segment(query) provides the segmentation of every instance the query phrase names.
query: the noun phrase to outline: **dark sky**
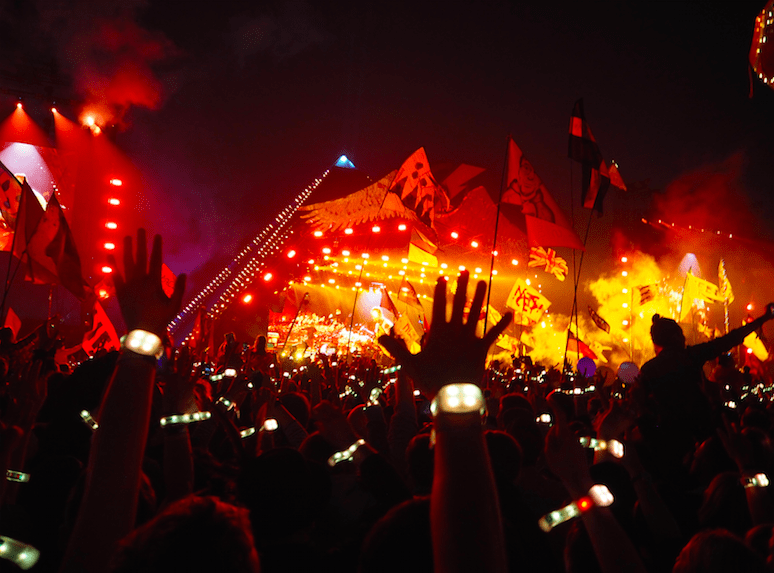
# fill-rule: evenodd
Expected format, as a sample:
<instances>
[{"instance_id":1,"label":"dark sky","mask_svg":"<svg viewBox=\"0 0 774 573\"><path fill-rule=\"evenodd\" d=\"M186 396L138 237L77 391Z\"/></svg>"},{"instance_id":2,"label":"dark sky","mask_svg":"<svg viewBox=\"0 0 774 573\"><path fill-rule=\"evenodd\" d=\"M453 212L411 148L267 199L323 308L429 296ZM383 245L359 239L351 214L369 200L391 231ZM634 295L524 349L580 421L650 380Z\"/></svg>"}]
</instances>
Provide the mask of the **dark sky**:
<instances>
[{"instance_id":1,"label":"dark sky","mask_svg":"<svg viewBox=\"0 0 774 573\"><path fill-rule=\"evenodd\" d=\"M0 20L15 32L3 45L5 73L33 62L53 62L62 84L56 89L79 99L109 99L121 128L116 140L144 175L149 199L149 226L166 235L170 265L176 272L194 272L212 261L224 261L343 152L366 173L378 178L398 166L415 149L424 145L431 162L466 162L488 168L492 181L499 181L508 133L516 140L559 203L570 211L571 163L566 157L568 120L574 101L583 96L588 120L606 159L616 159L628 184L649 180L648 189L661 190L658 208L686 221L698 216L693 207L705 203L700 224L761 238L771 238L769 190L774 169L774 93L756 81L751 100L747 58L755 17L764 2L582 2L564 3L485 1L469 2L345 1L202 2L194 0L134 0L120 4L95 0L3 0ZM593 224L593 241L608 246L617 208L640 209L649 217L655 207L647 190L636 198L612 197L605 218ZM576 228L583 230L588 212L579 210L576 196Z\"/></svg>"}]
</instances>

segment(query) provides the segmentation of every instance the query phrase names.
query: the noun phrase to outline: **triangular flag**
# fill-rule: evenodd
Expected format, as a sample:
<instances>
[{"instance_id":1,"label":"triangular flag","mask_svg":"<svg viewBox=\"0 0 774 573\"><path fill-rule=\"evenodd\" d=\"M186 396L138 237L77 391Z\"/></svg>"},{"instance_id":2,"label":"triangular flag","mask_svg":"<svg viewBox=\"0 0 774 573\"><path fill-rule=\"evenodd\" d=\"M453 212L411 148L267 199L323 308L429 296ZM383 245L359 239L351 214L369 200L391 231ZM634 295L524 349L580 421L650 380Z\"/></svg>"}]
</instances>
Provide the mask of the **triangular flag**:
<instances>
[{"instance_id":1,"label":"triangular flag","mask_svg":"<svg viewBox=\"0 0 774 573\"><path fill-rule=\"evenodd\" d=\"M723 302L717 286L708 281L694 276L689 268L689 270L686 276L680 312L680 322L685 322L689 314L695 300L702 300L706 302Z\"/></svg>"},{"instance_id":2,"label":"triangular flag","mask_svg":"<svg viewBox=\"0 0 774 573\"><path fill-rule=\"evenodd\" d=\"M28 244L35 233L44 215L44 210L26 181L22 184L22 188L15 230L15 236L13 250L13 254L20 259L24 260L28 249Z\"/></svg>"},{"instance_id":3,"label":"triangular flag","mask_svg":"<svg viewBox=\"0 0 774 573\"><path fill-rule=\"evenodd\" d=\"M610 185L622 191L627 191L627 188L619 172L617 163L615 161L611 161L608 173L609 173Z\"/></svg>"},{"instance_id":4,"label":"triangular flag","mask_svg":"<svg viewBox=\"0 0 774 573\"><path fill-rule=\"evenodd\" d=\"M14 228L22 192L22 185L4 164L0 163L0 212L8 227L12 229Z\"/></svg>"},{"instance_id":5,"label":"triangular flag","mask_svg":"<svg viewBox=\"0 0 774 573\"><path fill-rule=\"evenodd\" d=\"M424 148L420 148L407 159L399 169L389 190L399 196L403 204L414 211L419 220L429 227L433 227L434 215L434 206L437 193L444 193L433 177Z\"/></svg>"},{"instance_id":6,"label":"triangular flag","mask_svg":"<svg viewBox=\"0 0 774 573\"><path fill-rule=\"evenodd\" d=\"M583 207L594 209L601 215L603 210L603 201L610 184L610 174L594 137L585 119L583 108L583 100L579 99L575 104L571 116L569 131L569 145L568 154L570 158L582 163L583 167L582 198Z\"/></svg>"},{"instance_id":7,"label":"triangular flag","mask_svg":"<svg viewBox=\"0 0 774 573\"><path fill-rule=\"evenodd\" d=\"M584 249L583 244L569 221L535 172L533 167L513 140L509 138L507 177L507 186L502 195L502 202L521 206L522 213L527 216L527 230L530 246L565 246L577 249Z\"/></svg>"},{"instance_id":8,"label":"triangular flag","mask_svg":"<svg viewBox=\"0 0 774 573\"><path fill-rule=\"evenodd\" d=\"M94 355L99 350L104 349L109 351L120 349L120 342L114 327L104 310L98 302L94 302L93 329L85 334L82 343L83 350L90 355Z\"/></svg>"},{"instance_id":9,"label":"triangular flag","mask_svg":"<svg viewBox=\"0 0 774 573\"><path fill-rule=\"evenodd\" d=\"M434 255L412 242L409 245L407 260L427 266L436 267L438 266L438 259Z\"/></svg>"},{"instance_id":10,"label":"triangular flag","mask_svg":"<svg viewBox=\"0 0 774 573\"><path fill-rule=\"evenodd\" d=\"M13 333L15 339L17 338L22 325L21 321L12 308L9 307L3 326L11 329Z\"/></svg>"},{"instance_id":11,"label":"triangular flag","mask_svg":"<svg viewBox=\"0 0 774 573\"><path fill-rule=\"evenodd\" d=\"M649 284L647 285L642 285L637 287L640 295L639 305L641 306L654 299L656 295L657 291L657 286L653 284Z\"/></svg>"},{"instance_id":12,"label":"triangular flag","mask_svg":"<svg viewBox=\"0 0 774 573\"><path fill-rule=\"evenodd\" d=\"M519 278L515 282L507 299L506 306L514 310L514 319L516 323L523 324L533 324L539 321L550 306L551 302L539 292L535 289L527 284L523 279Z\"/></svg>"},{"instance_id":13,"label":"triangular flag","mask_svg":"<svg viewBox=\"0 0 774 573\"><path fill-rule=\"evenodd\" d=\"M404 275L398 292L397 299L418 310L423 310L422 306L415 288L411 284Z\"/></svg>"},{"instance_id":14,"label":"triangular flag","mask_svg":"<svg viewBox=\"0 0 774 573\"><path fill-rule=\"evenodd\" d=\"M586 343L582 341L570 330L568 330L568 339L567 350L568 354L579 354L585 357L591 358L592 360L596 360L597 356Z\"/></svg>"},{"instance_id":15,"label":"triangular flag","mask_svg":"<svg viewBox=\"0 0 774 573\"><path fill-rule=\"evenodd\" d=\"M719 263L718 273L719 277L719 293L721 298L728 304L732 303L735 300L732 288L726 272L724 260L722 258Z\"/></svg>"},{"instance_id":16,"label":"triangular flag","mask_svg":"<svg viewBox=\"0 0 774 573\"><path fill-rule=\"evenodd\" d=\"M381 296L380 307L390 311L393 315L397 319L400 315L386 288L382 286L381 291Z\"/></svg>"}]
</instances>

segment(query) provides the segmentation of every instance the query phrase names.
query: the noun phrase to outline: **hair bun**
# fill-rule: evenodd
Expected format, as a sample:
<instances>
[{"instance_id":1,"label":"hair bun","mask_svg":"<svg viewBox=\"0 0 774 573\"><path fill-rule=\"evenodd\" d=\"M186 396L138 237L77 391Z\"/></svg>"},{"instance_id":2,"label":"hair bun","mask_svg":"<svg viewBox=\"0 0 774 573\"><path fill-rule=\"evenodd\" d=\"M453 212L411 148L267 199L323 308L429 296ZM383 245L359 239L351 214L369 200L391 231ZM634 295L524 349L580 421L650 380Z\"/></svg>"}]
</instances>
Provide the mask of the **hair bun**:
<instances>
[{"instance_id":1,"label":"hair bun","mask_svg":"<svg viewBox=\"0 0 774 573\"><path fill-rule=\"evenodd\" d=\"M652 318L652 323L655 324L661 318L659 314L654 314Z\"/></svg>"}]
</instances>

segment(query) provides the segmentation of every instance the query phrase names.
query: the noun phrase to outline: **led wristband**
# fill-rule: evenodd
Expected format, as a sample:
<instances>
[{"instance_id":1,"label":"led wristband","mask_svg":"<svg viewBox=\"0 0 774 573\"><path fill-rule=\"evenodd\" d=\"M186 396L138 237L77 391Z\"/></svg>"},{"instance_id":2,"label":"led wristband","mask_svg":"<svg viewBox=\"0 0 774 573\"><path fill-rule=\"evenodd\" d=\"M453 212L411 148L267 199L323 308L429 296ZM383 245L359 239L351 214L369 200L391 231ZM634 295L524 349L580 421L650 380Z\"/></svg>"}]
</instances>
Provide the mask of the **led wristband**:
<instances>
[{"instance_id":1,"label":"led wristband","mask_svg":"<svg viewBox=\"0 0 774 573\"><path fill-rule=\"evenodd\" d=\"M92 416L89 411L83 409L80 413L82 420L90 427L92 431L96 431L99 426L96 420Z\"/></svg>"},{"instance_id":2,"label":"led wristband","mask_svg":"<svg viewBox=\"0 0 774 573\"><path fill-rule=\"evenodd\" d=\"M0 558L7 560L15 564L21 569L26 570L34 566L38 561L40 554L39 550L32 546L23 543L14 539L4 536L0 536Z\"/></svg>"},{"instance_id":3,"label":"led wristband","mask_svg":"<svg viewBox=\"0 0 774 573\"><path fill-rule=\"evenodd\" d=\"M348 448L345 450L334 453L328 460L328 464L332 467L342 462L347 461L351 461L357 449L366 444L365 440L361 438L355 442Z\"/></svg>"},{"instance_id":4,"label":"led wristband","mask_svg":"<svg viewBox=\"0 0 774 573\"><path fill-rule=\"evenodd\" d=\"M478 412L483 416L486 410L484 397L481 390L477 385L470 383L453 383L444 386L440 389L431 403L430 408L431 414L435 417L438 412L463 414Z\"/></svg>"},{"instance_id":5,"label":"led wristband","mask_svg":"<svg viewBox=\"0 0 774 573\"><path fill-rule=\"evenodd\" d=\"M758 473L751 476L744 476L740 479L742 484L745 489L753 487L767 487L770 483L769 479L765 473Z\"/></svg>"},{"instance_id":6,"label":"led wristband","mask_svg":"<svg viewBox=\"0 0 774 573\"><path fill-rule=\"evenodd\" d=\"M10 469L6 471L6 480L14 482L25 483L30 481L30 474L23 472Z\"/></svg>"},{"instance_id":7,"label":"led wristband","mask_svg":"<svg viewBox=\"0 0 774 573\"><path fill-rule=\"evenodd\" d=\"M168 427L202 421L211 418L211 413L207 411L200 411L196 412L183 414L176 414L160 418L160 423L161 427Z\"/></svg>"},{"instance_id":8,"label":"led wristband","mask_svg":"<svg viewBox=\"0 0 774 573\"><path fill-rule=\"evenodd\" d=\"M596 484L590 488L588 495L581 498L560 509L550 512L539 519L538 524L543 531L548 532L558 525L579 516L586 511L596 506L601 507L606 507L612 504L615 499L605 484Z\"/></svg>"},{"instance_id":9,"label":"led wristband","mask_svg":"<svg viewBox=\"0 0 774 573\"><path fill-rule=\"evenodd\" d=\"M589 437L582 437L579 439L581 446L592 449L596 451L606 451L617 458L622 458L624 455L624 446L620 441L613 439L607 441Z\"/></svg>"},{"instance_id":10,"label":"led wristband","mask_svg":"<svg viewBox=\"0 0 774 573\"><path fill-rule=\"evenodd\" d=\"M134 353L144 356L152 357L156 359L160 358L164 350L162 341L160 337L148 331L136 329L131 331L121 339L121 343L122 347Z\"/></svg>"}]
</instances>

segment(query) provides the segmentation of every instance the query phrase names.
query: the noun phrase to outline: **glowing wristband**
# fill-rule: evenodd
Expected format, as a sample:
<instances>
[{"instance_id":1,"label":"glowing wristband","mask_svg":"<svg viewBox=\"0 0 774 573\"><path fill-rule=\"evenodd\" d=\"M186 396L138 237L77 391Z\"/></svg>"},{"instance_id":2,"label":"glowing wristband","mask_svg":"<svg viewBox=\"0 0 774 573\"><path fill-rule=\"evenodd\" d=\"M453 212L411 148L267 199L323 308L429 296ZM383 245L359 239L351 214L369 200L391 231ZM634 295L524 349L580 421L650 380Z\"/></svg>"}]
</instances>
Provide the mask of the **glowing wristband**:
<instances>
[{"instance_id":1,"label":"glowing wristband","mask_svg":"<svg viewBox=\"0 0 774 573\"><path fill-rule=\"evenodd\" d=\"M216 402L222 404L227 408L225 409L230 410L233 406L234 408L234 402L225 398L226 397L220 397Z\"/></svg>"},{"instance_id":2,"label":"glowing wristband","mask_svg":"<svg viewBox=\"0 0 774 573\"><path fill-rule=\"evenodd\" d=\"M30 545L28 545L8 537L0 536L0 558L10 561L22 569L27 570L34 566L38 561L40 554L39 550Z\"/></svg>"},{"instance_id":3,"label":"glowing wristband","mask_svg":"<svg viewBox=\"0 0 774 573\"><path fill-rule=\"evenodd\" d=\"M22 483L29 482L30 480L30 474L19 471L13 470L6 470L6 480L10 481Z\"/></svg>"},{"instance_id":4,"label":"glowing wristband","mask_svg":"<svg viewBox=\"0 0 774 573\"><path fill-rule=\"evenodd\" d=\"M359 439L348 448L345 450L334 453L328 460L328 464L332 467L340 463L345 461L349 461L353 459L354 454L358 448L366 443L364 439Z\"/></svg>"},{"instance_id":5,"label":"glowing wristband","mask_svg":"<svg viewBox=\"0 0 774 573\"><path fill-rule=\"evenodd\" d=\"M453 383L442 387L438 392L430 406L431 415L436 416L438 412L463 414L468 413L479 412L482 416L485 412L485 403L483 394L481 390L477 385L469 383Z\"/></svg>"},{"instance_id":6,"label":"glowing wristband","mask_svg":"<svg viewBox=\"0 0 774 573\"><path fill-rule=\"evenodd\" d=\"M273 418L266 418L261 429L263 431L273 432L277 430L279 426L278 421Z\"/></svg>"},{"instance_id":7,"label":"glowing wristband","mask_svg":"<svg viewBox=\"0 0 774 573\"><path fill-rule=\"evenodd\" d=\"M383 391L381 388L376 387L371 390L369 397L369 400L365 406L371 406L378 405L378 400Z\"/></svg>"},{"instance_id":8,"label":"glowing wristband","mask_svg":"<svg viewBox=\"0 0 774 573\"><path fill-rule=\"evenodd\" d=\"M243 439L255 434L257 432L256 431L255 427L251 427L240 431L240 437L243 438Z\"/></svg>"},{"instance_id":9,"label":"glowing wristband","mask_svg":"<svg viewBox=\"0 0 774 573\"><path fill-rule=\"evenodd\" d=\"M179 414L167 416L160 419L160 423L161 427L185 424L206 420L211 418L211 413L207 411L199 411L188 414Z\"/></svg>"},{"instance_id":10,"label":"glowing wristband","mask_svg":"<svg viewBox=\"0 0 774 573\"><path fill-rule=\"evenodd\" d=\"M624 455L624 447L622 443L614 439L606 441L588 437L581 437L579 441L581 445L587 448L591 448L597 451L606 451L617 458L622 458Z\"/></svg>"},{"instance_id":11,"label":"glowing wristband","mask_svg":"<svg viewBox=\"0 0 774 573\"><path fill-rule=\"evenodd\" d=\"M122 347L135 353L140 355L153 357L157 359L163 354L163 344L160 337L150 332L142 330L133 330L123 337L121 342Z\"/></svg>"},{"instance_id":12,"label":"glowing wristband","mask_svg":"<svg viewBox=\"0 0 774 573\"><path fill-rule=\"evenodd\" d=\"M741 482L745 489L753 487L767 487L770 483L769 479L765 473L759 473L752 476L744 476L741 478Z\"/></svg>"},{"instance_id":13,"label":"glowing wristband","mask_svg":"<svg viewBox=\"0 0 774 573\"><path fill-rule=\"evenodd\" d=\"M576 501L571 503L564 507L549 513L540 518L538 525L543 531L548 532L558 525L579 516L586 511L596 506L601 507L606 507L612 504L615 499L605 484L596 484L590 488L588 495L583 497Z\"/></svg>"},{"instance_id":14,"label":"glowing wristband","mask_svg":"<svg viewBox=\"0 0 774 573\"><path fill-rule=\"evenodd\" d=\"M96 431L99 427L97 422L87 410L82 410L80 413L82 420L90 427L92 431Z\"/></svg>"},{"instance_id":15,"label":"glowing wristband","mask_svg":"<svg viewBox=\"0 0 774 573\"><path fill-rule=\"evenodd\" d=\"M536 418L536 422L539 423L551 425L552 423L552 417L550 413L542 413Z\"/></svg>"}]
</instances>

